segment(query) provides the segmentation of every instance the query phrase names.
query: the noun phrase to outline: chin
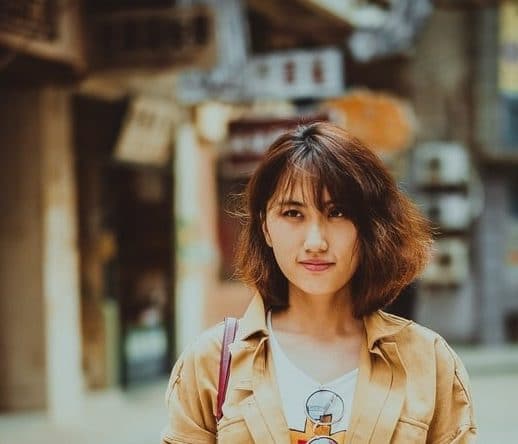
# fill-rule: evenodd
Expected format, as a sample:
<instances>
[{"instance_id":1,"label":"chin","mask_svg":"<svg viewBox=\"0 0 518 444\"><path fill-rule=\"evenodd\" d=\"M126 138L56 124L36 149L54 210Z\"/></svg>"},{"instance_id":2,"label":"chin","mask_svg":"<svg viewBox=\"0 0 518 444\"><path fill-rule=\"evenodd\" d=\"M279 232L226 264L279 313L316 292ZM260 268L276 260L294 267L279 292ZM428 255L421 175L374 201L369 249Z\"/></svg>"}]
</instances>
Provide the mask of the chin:
<instances>
[{"instance_id":1,"label":"chin","mask_svg":"<svg viewBox=\"0 0 518 444\"><path fill-rule=\"evenodd\" d=\"M340 289L330 288L322 288L322 286L300 286L298 289L304 293L317 297L322 296L322 297L331 294L335 294L340 291Z\"/></svg>"}]
</instances>

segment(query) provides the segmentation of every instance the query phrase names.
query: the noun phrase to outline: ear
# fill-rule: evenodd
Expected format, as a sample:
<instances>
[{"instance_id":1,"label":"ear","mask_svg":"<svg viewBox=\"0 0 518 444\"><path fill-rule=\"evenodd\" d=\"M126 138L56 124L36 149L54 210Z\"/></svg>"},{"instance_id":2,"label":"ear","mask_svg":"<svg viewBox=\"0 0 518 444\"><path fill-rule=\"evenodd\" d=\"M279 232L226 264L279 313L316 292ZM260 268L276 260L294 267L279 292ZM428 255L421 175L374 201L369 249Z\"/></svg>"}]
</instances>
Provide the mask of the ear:
<instances>
[{"instance_id":1,"label":"ear","mask_svg":"<svg viewBox=\"0 0 518 444\"><path fill-rule=\"evenodd\" d=\"M264 217L262 222L261 226L265 240L268 246L271 248L272 246L271 238L269 233L268 230L266 222L266 217Z\"/></svg>"}]
</instances>

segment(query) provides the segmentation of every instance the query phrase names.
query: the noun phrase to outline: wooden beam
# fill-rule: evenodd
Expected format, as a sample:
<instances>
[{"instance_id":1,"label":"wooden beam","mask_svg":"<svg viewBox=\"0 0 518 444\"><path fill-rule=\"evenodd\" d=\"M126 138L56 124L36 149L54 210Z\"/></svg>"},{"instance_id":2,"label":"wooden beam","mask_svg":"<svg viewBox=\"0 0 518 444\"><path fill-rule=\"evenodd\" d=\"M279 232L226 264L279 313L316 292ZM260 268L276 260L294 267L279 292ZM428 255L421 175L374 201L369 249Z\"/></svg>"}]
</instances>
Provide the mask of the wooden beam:
<instances>
[{"instance_id":1,"label":"wooden beam","mask_svg":"<svg viewBox=\"0 0 518 444\"><path fill-rule=\"evenodd\" d=\"M0 31L0 45L9 50L17 53L29 55L50 62L64 63L71 66L75 71L80 72L85 70L86 66L86 61L83 53L79 52L73 47L54 42L40 41L11 33Z\"/></svg>"},{"instance_id":2,"label":"wooden beam","mask_svg":"<svg viewBox=\"0 0 518 444\"><path fill-rule=\"evenodd\" d=\"M308 29L307 24L308 19L314 25L318 23L338 29L348 30L352 27L349 21L325 8L318 4L320 0L295 0L291 2L279 2L275 0L248 0L248 5L256 12L268 18L272 23L285 25L288 22L297 27L299 21L307 22L298 26L305 29L306 33Z\"/></svg>"},{"instance_id":3,"label":"wooden beam","mask_svg":"<svg viewBox=\"0 0 518 444\"><path fill-rule=\"evenodd\" d=\"M351 26L351 11L355 5L359 3L355 0L295 0L300 4L329 21L344 26Z\"/></svg>"}]
</instances>

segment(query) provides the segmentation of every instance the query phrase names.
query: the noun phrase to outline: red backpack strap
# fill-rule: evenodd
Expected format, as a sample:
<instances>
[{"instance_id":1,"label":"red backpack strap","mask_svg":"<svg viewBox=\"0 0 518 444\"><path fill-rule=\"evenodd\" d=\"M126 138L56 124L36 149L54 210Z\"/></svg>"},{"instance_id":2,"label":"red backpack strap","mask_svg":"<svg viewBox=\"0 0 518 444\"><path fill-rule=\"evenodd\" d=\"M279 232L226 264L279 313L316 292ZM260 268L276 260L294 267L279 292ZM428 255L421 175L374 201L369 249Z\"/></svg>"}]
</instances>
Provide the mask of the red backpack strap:
<instances>
[{"instance_id":1,"label":"red backpack strap","mask_svg":"<svg viewBox=\"0 0 518 444\"><path fill-rule=\"evenodd\" d=\"M224 331L222 344L220 361L217 403L216 420L219 421L223 415L222 408L226 396L227 388L230 372L231 355L229 345L233 343L235 338L238 326L238 320L235 318L230 318L226 317L225 322Z\"/></svg>"}]
</instances>

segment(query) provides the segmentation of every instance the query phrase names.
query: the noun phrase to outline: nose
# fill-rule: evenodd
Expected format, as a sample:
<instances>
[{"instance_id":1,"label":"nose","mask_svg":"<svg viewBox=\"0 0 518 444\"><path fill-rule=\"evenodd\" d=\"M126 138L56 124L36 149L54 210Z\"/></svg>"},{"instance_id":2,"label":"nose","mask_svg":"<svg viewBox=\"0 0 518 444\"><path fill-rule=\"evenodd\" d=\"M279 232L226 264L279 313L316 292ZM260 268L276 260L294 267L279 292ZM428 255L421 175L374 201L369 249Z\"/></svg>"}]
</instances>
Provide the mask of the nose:
<instances>
[{"instance_id":1,"label":"nose","mask_svg":"<svg viewBox=\"0 0 518 444\"><path fill-rule=\"evenodd\" d=\"M327 251L328 245L324 235L322 227L318 223L314 223L309 227L304 244L304 249L308 252L318 252Z\"/></svg>"}]
</instances>

